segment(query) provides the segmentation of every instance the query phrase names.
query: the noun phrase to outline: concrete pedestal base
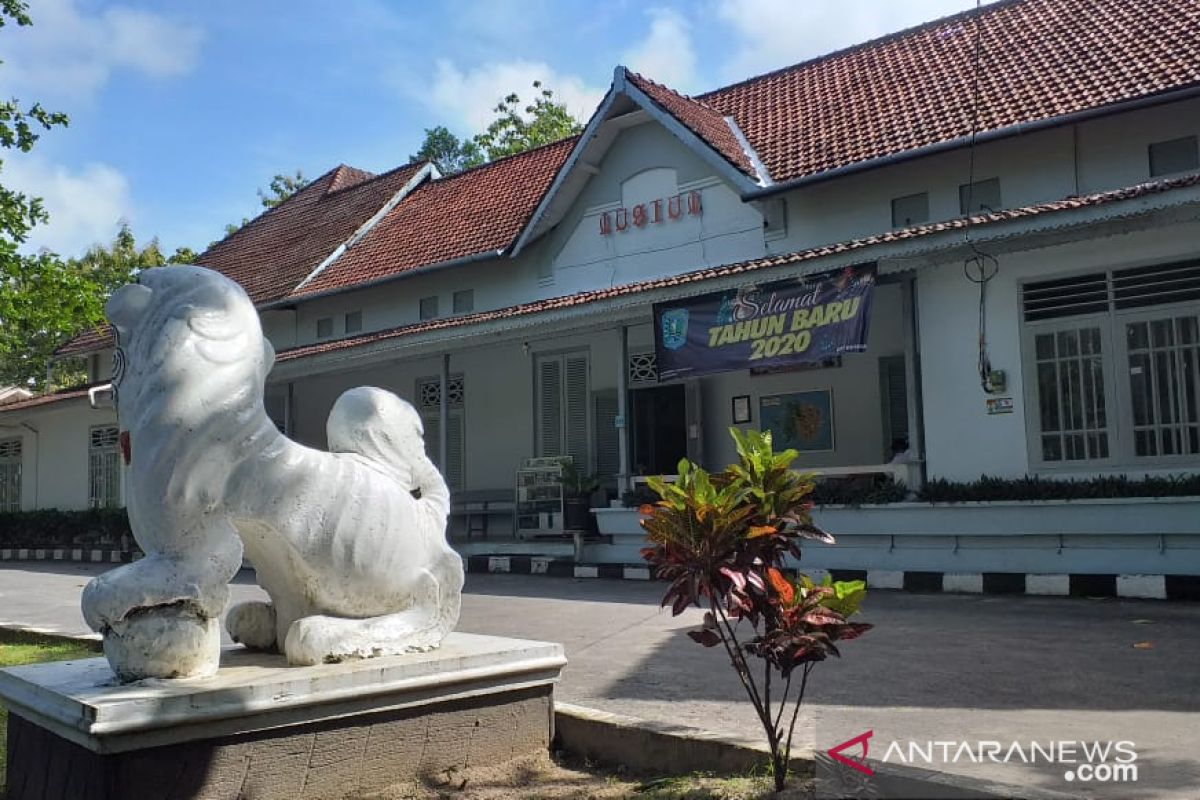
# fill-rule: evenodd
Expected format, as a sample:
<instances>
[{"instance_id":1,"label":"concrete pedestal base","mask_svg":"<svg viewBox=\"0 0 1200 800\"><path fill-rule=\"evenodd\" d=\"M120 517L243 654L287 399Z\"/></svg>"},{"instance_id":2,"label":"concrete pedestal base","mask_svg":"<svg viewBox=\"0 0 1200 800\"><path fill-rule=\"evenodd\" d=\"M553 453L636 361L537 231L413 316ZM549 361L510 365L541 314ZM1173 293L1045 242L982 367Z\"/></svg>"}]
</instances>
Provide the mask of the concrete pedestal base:
<instances>
[{"instance_id":1,"label":"concrete pedestal base","mask_svg":"<svg viewBox=\"0 0 1200 800\"><path fill-rule=\"evenodd\" d=\"M561 645L454 633L434 652L309 667L288 667L282 657L257 654L236 648L224 651L220 673L210 679L152 680L117 686L104 659L34 665L0 670L0 698L9 709L8 800L163 798L259 799L337 798L480 765L494 764L547 749L553 734L553 686L565 661Z\"/></svg>"}]
</instances>

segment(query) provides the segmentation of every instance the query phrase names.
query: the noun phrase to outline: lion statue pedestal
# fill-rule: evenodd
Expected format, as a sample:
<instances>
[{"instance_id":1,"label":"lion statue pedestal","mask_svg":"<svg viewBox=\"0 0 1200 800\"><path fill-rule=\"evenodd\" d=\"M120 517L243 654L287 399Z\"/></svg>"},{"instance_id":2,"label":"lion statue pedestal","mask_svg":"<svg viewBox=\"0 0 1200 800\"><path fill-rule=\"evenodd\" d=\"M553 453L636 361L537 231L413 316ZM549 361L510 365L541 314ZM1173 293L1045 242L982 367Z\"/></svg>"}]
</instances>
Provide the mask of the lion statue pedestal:
<instances>
[{"instance_id":1,"label":"lion statue pedestal","mask_svg":"<svg viewBox=\"0 0 1200 800\"><path fill-rule=\"evenodd\" d=\"M450 493L425 453L420 418L409 404L382 389L362 387L344 392L328 414L328 453L301 446L279 433L263 408L263 387L274 358L251 302L238 284L200 267L151 268L112 297L106 309L119 337L113 385L127 473L127 503L133 532L146 557L96 577L81 598L86 621L104 637L105 658L0 669L0 698L9 709L9 738L8 783L10 800L160 796L167 786L172 797L338 798L450 772L457 775L548 750L553 723L553 687L565 662L561 645L451 632L459 615L464 566L445 538ZM245 553L270 600L230 608L226 627L240 646L221 650L219 620Z\"/></svg>"}]
</instances>

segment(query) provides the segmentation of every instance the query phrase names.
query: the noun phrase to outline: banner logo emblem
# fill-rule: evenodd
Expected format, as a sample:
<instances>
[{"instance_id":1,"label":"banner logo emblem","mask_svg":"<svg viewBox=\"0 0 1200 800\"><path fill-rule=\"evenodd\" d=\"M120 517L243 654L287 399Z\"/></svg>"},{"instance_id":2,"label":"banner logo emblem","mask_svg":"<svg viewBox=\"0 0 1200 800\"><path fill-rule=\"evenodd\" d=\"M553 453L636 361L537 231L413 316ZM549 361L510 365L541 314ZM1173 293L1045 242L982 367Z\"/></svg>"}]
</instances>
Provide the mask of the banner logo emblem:
<instances>
[{"instance_id":1,"label":"banner logo emblem","mask_svg":"<svg viewBox=\"0 0 1200 800\"><path fill-rule=\"evenodd\" d=\"M663 346L669 350L677 350L683 347L687 342L687 333L689 317L689 309L672 309L663 312L661 319L661 336Z\"/></svg>"}]
</instances>

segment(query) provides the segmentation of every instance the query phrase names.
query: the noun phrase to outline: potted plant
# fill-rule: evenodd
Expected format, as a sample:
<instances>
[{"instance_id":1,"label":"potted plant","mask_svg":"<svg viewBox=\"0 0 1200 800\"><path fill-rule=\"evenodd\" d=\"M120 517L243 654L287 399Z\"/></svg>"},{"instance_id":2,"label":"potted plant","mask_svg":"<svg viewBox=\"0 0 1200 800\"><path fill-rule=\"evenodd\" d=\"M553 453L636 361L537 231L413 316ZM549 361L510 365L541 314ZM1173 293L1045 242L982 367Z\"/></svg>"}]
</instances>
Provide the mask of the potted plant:
<instances>
[{"instance_id":1,"label":"potted plant","mask_svg":"<svg viewBox=\"0 0 1200 800\"><path fill-rule=\"evenodd\" d=\"M564 530L591 530L591 496L602 485L599 476L585 473L572 461L564 459L561 474L559 480L563 487L564 523Z\"/></svg>"}]
</instances>

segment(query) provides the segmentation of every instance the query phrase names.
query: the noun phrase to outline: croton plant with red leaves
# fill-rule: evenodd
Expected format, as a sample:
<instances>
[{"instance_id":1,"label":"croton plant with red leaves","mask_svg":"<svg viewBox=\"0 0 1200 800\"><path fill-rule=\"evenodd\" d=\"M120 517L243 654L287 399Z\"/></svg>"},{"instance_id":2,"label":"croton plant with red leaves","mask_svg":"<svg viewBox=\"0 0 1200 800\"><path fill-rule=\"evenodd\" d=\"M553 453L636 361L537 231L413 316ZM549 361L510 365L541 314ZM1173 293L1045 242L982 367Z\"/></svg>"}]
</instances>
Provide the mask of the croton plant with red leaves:
<instances>
[{"instance_id":1,"label":"croton plant with red leaves","mask_svg":"<svg viewBox=\"0 0 1200 800\"><path fill-rule=\"evenodd\" d=\"M662 601L677 616L693 605L707 608L701 628L688 633L699 645L724 648L767 734L776 789L784 789L794 730L811 670L817 663L840 653L836 643L856 638L871 628L870 624L850 622L867 590L863 581L813 583L805 574L790 580L783 571L786 558L800 560L802 540L811 539L833 544L833 537L815 527L811 518L812 477L789 469L798 454L794 449L774 453L770 432L731 430L740 460L713 475L685 459L679 463L677 480L671 483L652 477L646 482L661 498L657 503L640 507L648 545L641 553L661 578L671 581ZM783 691L772 697L772 678L783 683ZM761 671L752 667L749 657L761 660Z\"/></svg>"}]
</instances>

